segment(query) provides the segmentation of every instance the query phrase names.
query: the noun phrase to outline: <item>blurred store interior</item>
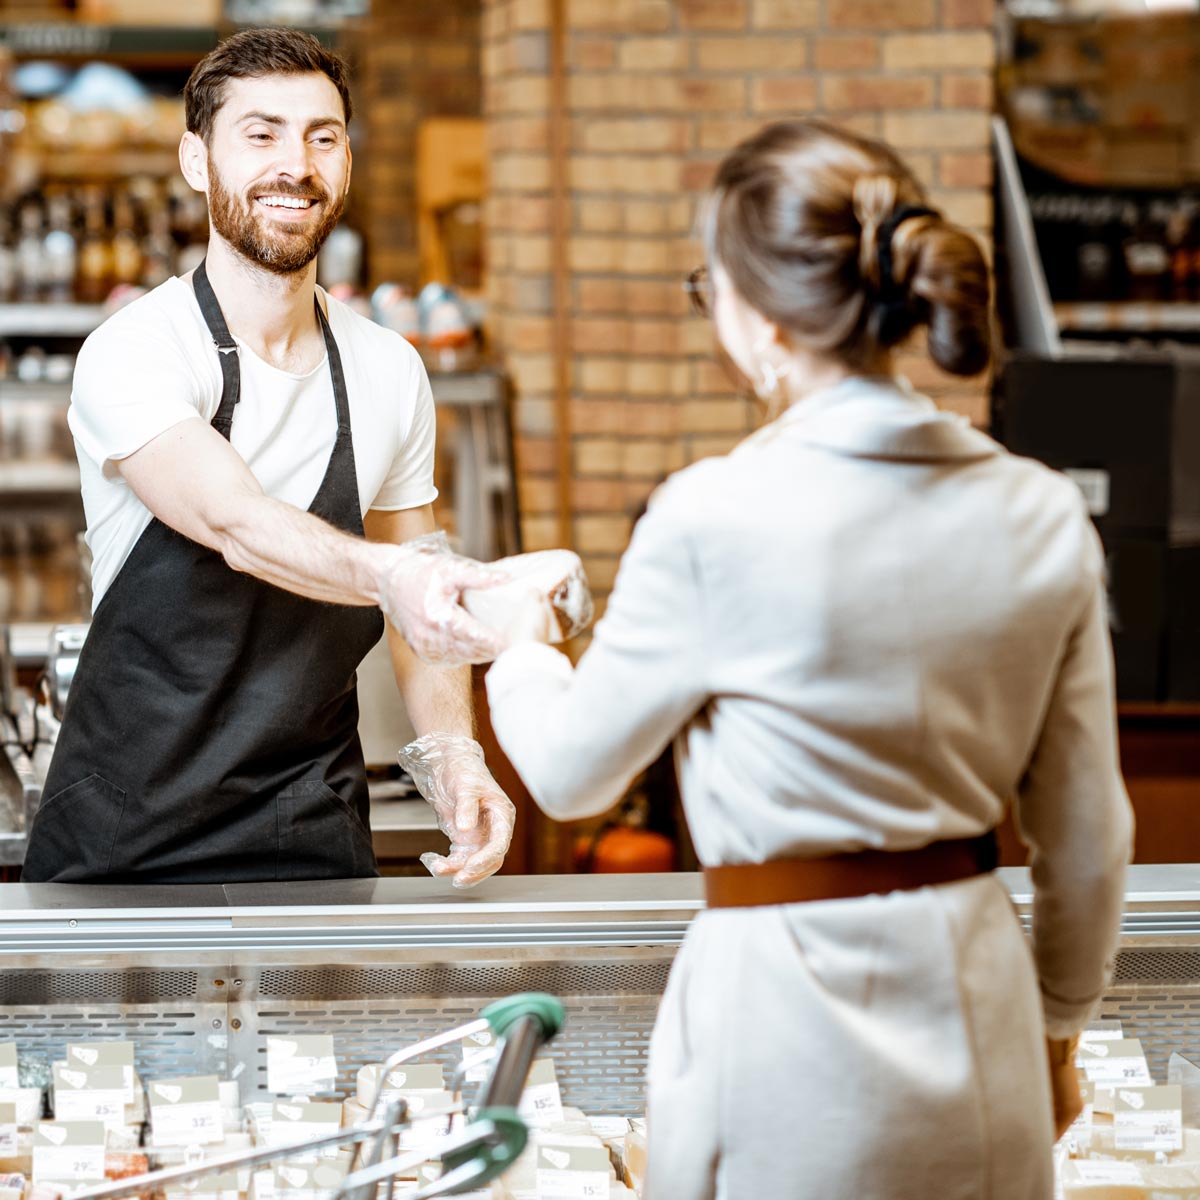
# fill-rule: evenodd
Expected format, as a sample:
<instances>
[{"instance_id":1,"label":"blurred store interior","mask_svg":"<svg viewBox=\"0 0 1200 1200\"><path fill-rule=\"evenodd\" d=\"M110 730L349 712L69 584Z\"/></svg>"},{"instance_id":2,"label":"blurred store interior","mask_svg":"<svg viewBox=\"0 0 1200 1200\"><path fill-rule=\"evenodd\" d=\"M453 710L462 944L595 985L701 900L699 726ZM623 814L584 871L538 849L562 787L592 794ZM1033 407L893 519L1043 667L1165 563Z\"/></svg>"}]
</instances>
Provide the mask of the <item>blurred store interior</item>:
<instances>
[{"instance_id":1,"label":"blurred store interior","mask_svg":"<svg viewBox=\"0 0 1200 1200\"><path fill-rule=\"evenodd\" d=\"M581 553L602 608L634 521L654 486L675 468L730 448L757 424L757 409L715 357L710 327L689 313L682 280L701 259L695 215L717 160L738 140L772 118L817 113L893 142L918 173L936 203L995 252L1003 359L994 374L964 384L939 374L915 346L901 364L916 385L1012 447L1071 473L1085 493L1108 555L1124 769L1138 815L1138 860L1200 862L1200 175L1200 14L1195 3L1073 3L1068 0L719 0L185 0L10 0L0 5L0 615L3 706L54 692L90 606L78 468L65 415L80 342L117 306L197 264L207 241L206 201L181 179L176 151L183 128L182 87L194 63L226 34L248 25L301 25L347 56L354 74L353 182L346 216L321 253L320 284L418 345L430 373L439 416L439 514L459 547L483 559L561 544ZM564 830L539 819L511 771L496 767L522 810L510 871L649 870L694 867L667 755L609 817ZM363 673L364 740L382 806L410 795L393 762L406 722L382 661ZM380 855L390 870L411 871L432 832L398 818ZM1015 835L1006 839L1006 862L1024 861Z\"/></svg>"}]
</instances>

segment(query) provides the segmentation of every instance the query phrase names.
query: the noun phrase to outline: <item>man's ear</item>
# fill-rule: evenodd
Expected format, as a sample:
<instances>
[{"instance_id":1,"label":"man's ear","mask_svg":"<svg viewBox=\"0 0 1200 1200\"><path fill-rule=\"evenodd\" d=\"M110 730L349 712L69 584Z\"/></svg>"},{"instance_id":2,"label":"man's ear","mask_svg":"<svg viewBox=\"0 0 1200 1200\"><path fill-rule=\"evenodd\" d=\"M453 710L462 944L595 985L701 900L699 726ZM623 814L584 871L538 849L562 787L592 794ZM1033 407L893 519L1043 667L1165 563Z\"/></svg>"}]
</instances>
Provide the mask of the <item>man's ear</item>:
<instances>
[{"instance_id":1,"label":"man's ear","mask_svg":"<svg viewBox=\"0 0 1200 1200\"><path fill-rule=\"evenodd\" d=\"M189 131L183 134L179 147L179 158L182 174L189 185L195 191L206 194L208 190L208 150L204 140L194 133Z\"/></svg>"}]
</instances>

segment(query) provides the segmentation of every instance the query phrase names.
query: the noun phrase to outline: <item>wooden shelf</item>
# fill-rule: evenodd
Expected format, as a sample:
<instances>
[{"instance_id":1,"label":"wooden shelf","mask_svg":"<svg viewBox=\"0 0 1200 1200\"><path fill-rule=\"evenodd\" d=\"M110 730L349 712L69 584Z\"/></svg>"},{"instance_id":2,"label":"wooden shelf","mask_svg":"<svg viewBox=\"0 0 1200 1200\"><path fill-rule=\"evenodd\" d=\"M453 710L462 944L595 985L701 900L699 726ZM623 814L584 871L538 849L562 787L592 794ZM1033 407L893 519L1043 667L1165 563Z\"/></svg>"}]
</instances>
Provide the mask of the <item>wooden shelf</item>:
<instances>
[{"instance_id":1,"label":"wooden shelf","mask_svg":"<svg viewBox=\"0 0 1200 1200\"><path fill-rule=\"evenodd\" d=\"M11 460L0 462L0 495L69 495L78 493L80 489L80 473L77 463L62 461L33 461Z\"/></svg>"},{"instance_id":2,"label":"wooden shelf","mask_svg":"<svg viewBox=\"0 0 1200 1200\"><path fill-rule=\"evenodd\" d=\"M179 172L178 149L173 146L136 150L125 149L88 151L46 149L38 158L38 169L43 180L107 180L115 178L125 180L132 176L147 175L156 177L173 176Z\"/></svg>"},{"instance_id":3,"label":"wooden shelf","mask_svg":"<svg viewBox=\"0 0 1200 1200\"><path fill-rule=\"evenodd\" d=\"M1190 702L1174 702L1127 701L1117 703L1118 721L1169 721L1174 720L1191 721L1200 720L1200 701Z\"/></svg>"},{"instance_id":4,"label":"wooden shelf","mask_svg":"<svg viewBox=\"0 0 1200 1200\"><path fill-rule=\"evenodd\" d=\"M67 303L62 304L40 303L17 303L13 304L0 304L0 337L26 336L33 337L85 337L100 325L107 315L103 305Z\"/></svg>"},{"instance_id":5,"label":"wooden shelf","mask_svg":"<svg viewBox=\"0 0 1200 1200\"><path fill-rule=\"evenodd\" d=\"M135 67L189 68L216 46L221 38L237 29L237 24L226 22L220 27L209 26L185 27L171 26L102 25L76 21L15 23L0 27L0 44L18 58L50 58L67 61L101 59ZM338 32L329 26L313 26L305 29L327 45L334 46Z\"/></svg>"},{"instance_id":6,"label":"wooden shelf","mask_svg":"<svg viewBox=\"0 0 1200 1200\"><path fill-rule=\"evenodd\" d=\"M1073 302L1054 304L1054 314L1061 332L1200 332L1200 303L1144 302Z\"/></svg>"}]
</instances>

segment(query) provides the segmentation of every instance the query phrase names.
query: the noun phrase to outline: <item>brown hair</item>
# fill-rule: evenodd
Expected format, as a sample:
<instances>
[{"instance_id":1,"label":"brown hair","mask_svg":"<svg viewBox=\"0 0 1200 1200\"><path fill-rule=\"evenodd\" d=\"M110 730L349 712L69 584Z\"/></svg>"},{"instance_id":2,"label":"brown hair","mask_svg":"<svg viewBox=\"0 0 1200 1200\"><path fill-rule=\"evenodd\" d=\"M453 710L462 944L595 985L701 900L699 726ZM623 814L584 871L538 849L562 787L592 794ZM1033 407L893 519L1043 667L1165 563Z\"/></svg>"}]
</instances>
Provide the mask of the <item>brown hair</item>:
<instances>
[{"instance_id":1,"label":"brown hair","mask_svg":"<svg viewBox=\"0 0 1200 1200\"><path fill-rule=\"evenodd\" d=\"M343 104L345 120L348 125L352 111L347 67L343 59L310 34L294 29L252 29L239 32L222 42L195 66L184 89L186 128L207 141L210 137L215 116L224 102L226 81L237 78L257 78L274 74L323 73L335 84Z\"/></svg>"},{"instance_id":2,"label":"brown hair","mask_svg":"<svg viewBox=\"0 0 1200 1200\"><path fill-rule=\"evenodd\" d=\"M981 248L970 234L933 213L908 214L901 209L927 205L923 190L897 155L886 145L811 119L773 123L736 147L719 166L708 224L709 256L724 268L736 290L749 304L808 348L831 353L855 369L870 369L882 352L901 342L919 325L927 324L930 355L941 368L958 375L973 375L985 368L990 358L989 273ZM885 244L881 271L881 233Z\"/></svg>"}]
</instances>

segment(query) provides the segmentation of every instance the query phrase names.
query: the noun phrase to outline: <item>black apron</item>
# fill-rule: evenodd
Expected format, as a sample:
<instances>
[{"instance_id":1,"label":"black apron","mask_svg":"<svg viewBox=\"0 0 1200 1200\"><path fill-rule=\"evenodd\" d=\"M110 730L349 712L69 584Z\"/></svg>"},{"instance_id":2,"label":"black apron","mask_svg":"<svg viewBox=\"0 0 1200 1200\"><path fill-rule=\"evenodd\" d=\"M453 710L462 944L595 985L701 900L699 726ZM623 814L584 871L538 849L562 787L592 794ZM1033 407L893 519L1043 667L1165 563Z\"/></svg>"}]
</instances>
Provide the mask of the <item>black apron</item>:
<instances>
[{"instance_id":1,"label":"black apron","mask_svg":"<svg viewBox=\"0 0 1200 1200\"><path fill-rule=\"evenodd\" d=\"M33 824L22 877L25 881L185 883L358 877L378 875L370 837L366 779L357 728L356 668L385 629L379 609L328 604L303 598L230 568L219 555L152 519L98 607L78 663L38 814ZM352 535L363 535L345 380L338 349L326 317L317 303L336 402L337 436L327 470L309 512ZM202 265L193 274L197 299L220 356L224 392L212 426L228 440L241 383L237 350Z\"/></svg>"}]
</instances>

